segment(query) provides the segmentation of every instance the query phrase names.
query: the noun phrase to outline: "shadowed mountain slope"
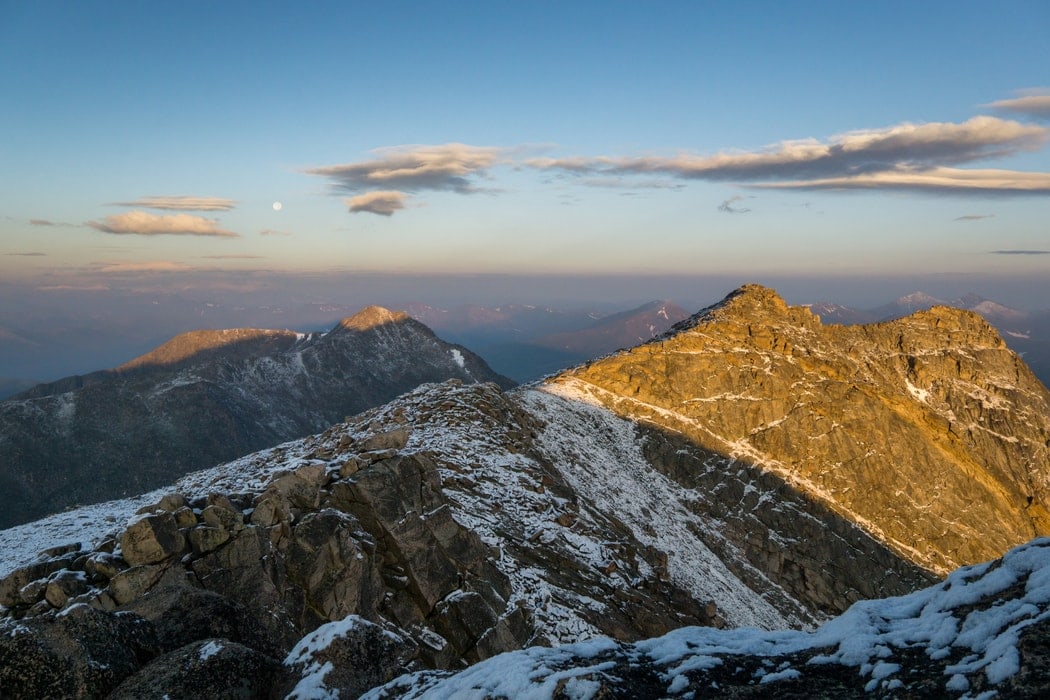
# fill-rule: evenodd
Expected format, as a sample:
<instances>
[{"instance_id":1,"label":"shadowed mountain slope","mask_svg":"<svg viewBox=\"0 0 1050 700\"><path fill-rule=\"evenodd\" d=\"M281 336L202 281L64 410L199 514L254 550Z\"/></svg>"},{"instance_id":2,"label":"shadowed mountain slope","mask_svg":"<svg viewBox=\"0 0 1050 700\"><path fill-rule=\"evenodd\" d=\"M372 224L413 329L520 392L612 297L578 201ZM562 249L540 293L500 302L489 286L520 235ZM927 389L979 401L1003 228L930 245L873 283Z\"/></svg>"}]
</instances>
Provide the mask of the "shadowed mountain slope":
<instances>
[{"instance_id":1,"label":"shadowed mountain slope","mask_svg":"<svg viewBox=\"0 0 1050 700\"><path fill-rule=\"evenodd\" d=\"M424 382L456 378L466 381L496 381L507 387L512 383L491 371L481 359L464 348L443 342L424 326L402 314L373 307L343 321L326 334L308 334L263 330L200 331L184 334L117 369L41 385L0 404L0 525L8 526L75 504L144 492L188 472L323 429L348 415L384 402Z\"/></svg>"}]
</instances>

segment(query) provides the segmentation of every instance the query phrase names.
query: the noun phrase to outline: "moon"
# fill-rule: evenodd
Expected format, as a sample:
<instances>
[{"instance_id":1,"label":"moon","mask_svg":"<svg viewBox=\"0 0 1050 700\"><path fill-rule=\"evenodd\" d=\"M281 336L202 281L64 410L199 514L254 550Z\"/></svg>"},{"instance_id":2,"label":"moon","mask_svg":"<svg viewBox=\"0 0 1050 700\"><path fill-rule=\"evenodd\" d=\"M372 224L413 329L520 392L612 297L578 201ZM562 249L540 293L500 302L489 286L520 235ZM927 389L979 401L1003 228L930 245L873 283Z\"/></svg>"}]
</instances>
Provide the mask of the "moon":
<instances>
[{"instance_id":1,"label":"moon","mask_svg":"<svg viewBox=\"0 0 1050 700\"><path fill-rule=\"evenodd\" d=\"M273 202L272 207L274 211L280 211L282 208L282 203L278 201L274 201L276 202Z\"/></svg>"}]
</instances>

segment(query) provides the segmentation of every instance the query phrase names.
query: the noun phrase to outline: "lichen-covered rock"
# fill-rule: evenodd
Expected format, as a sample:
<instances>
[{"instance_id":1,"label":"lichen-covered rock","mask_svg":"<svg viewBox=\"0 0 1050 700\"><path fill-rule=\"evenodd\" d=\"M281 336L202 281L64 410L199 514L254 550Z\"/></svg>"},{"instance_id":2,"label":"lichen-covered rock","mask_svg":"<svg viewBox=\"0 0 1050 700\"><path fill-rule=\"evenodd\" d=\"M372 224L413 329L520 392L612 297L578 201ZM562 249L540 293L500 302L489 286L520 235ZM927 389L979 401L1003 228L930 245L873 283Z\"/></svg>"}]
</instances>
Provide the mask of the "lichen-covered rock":
<instances>
[{"instance_id":1,"label":"lichen-covered rock","mask_svg":"<svg viewBox=\"0 0 1050 700\"><path fill-rule=\"evenodd\" d=\"M157 658L121 683L109 697L115 700L160 700L164 698L224 698L250 700L267 696L283 670L277 661L246 646L224 639L215 638L194 642Z\"/></svg>"},{"instance_id":2,"label":"lichen-covered rock","mask_svg":"<svg viewBox=\"0 0 1050 700\"><path fill-rule=\"evenodd\" d=\"M6 698L103 698L125 678L133 673L157 653L154 630L148 622L135 615L115 615L97 610L87 605L80 604L70 607L59 616L43 616L16 621L0 619L0 695Z\"/></svg>"}]
</instances>

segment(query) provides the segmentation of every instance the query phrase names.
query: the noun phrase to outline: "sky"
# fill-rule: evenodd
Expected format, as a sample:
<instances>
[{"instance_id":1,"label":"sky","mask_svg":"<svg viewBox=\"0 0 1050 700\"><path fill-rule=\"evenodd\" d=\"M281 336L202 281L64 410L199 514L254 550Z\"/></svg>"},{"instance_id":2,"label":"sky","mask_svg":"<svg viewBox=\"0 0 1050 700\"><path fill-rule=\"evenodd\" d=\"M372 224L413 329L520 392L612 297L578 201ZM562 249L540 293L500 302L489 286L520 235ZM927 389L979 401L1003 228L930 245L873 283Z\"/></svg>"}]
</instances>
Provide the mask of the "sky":
<instances>
[{"instance_id":1,"label":"sky","mask_svg":"<svg viewBox=\"0 0 1050 700\"><path fill-rule=\"evenodd\" d=\"M30 295L127 289L261 290L273 281L324 279L328 291L344 280L493 277L623 280L624 297L632 279L838 280L838 293L848 295L853 279L958 279L959 293L987 288L1036 309L1050 303L1050 2L483 2L479 3L65 2L0 0L0 190L0 281Z\"/></svg>"}]
</instances>

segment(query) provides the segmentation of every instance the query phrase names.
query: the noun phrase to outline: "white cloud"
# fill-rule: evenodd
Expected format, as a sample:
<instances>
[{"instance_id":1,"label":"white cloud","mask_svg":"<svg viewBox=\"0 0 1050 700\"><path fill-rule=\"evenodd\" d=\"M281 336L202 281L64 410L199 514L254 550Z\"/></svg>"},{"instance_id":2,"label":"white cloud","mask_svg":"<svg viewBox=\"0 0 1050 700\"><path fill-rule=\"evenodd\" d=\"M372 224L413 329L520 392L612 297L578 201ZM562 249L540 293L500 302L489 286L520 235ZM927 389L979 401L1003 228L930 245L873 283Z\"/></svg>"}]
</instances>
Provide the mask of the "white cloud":
<instances>
[{"instance_id":1,"label":"white cloud","mask_svg":"<svg viewBox=\"0 0 1050 700\"><path fill-rule=\"evenodd\" d=\"M812 139L785 141L757 151L725 152L712 155L680 154L676 156L535 158L524 161L528 166L544 170L557 170L576 175L622 176L626 175L659 176L716 181L759 182L768 187L851 188L902 187L939 188L993 189L999 181L1007 191L1042 191L1038 183L1046 174L997 172L993 179L987 170L971 177L945 167L1040 149L1050 138L1050 128L987 116L978 116L961 123L902 124L888 128L847 132L823 141Z\"/></svg>"},{"instance_id":2,"label":"white cloud","mask_svg":"<svg viewBox=\"0 0 1050 700\"><path fill-rule=\"evenodd\" d=\"M350 198L343 199L351 213L367 212L384 216L390 216L397 211L404 208L406 194L399 191L374 191Z\"/></svg>"},{"instance_id":3,"label":"white cloud","mask_svg":"<svg viewBox=\"0 0 1050 700\"><path fill-rule=\"evenodd\" d=\"M749 186L770 189L841 190L872 189L897 189L949 193L969 193L1019 195L1050 194L1050 173L986 169L961 169L941 167L926 169L903 169L850 176L768 183L757 183Z\"/></svg>"},{"instance_id":4,"label":"white cloud","mask_svg":"<svg viewBox=\"0 0 1050 700\"><path fill-rule=\"evenodd\" d=\"M167 261L149 261L145 262L121 262L101 263L93 270L103 273L130 273L153 272L183 272L193 269L189 266L184 264Z\"/></svg>"},{"instance_id":5,"label":"white cloud","mask_svg":"<svg viewBox=\"0 0 1050 700\"><path fill-rule=\"evenodd\" d=\"M1040 88L1031 90L1021 91L1019 97L993 102L986 106L1001 110L1029 116L1037 119L1050 121L1050 88Z\"/></svg>"},{"instance_id":6,"label":"white cloud","mask_svg":"<svg viewBox=\"0 0 1050 700\"><path fill-rule=\"evenodd\" d=\"M229 237L239 237L236 233L220 228L217 220L187 214L157 215L141 211L132 211L126 213L108 216L101 221L91 221L86 224L100 231L117 234L152 235L187 235Z\"/></svg>"},{"instance_id":7,"label":"white cloud","mask_svg":"<svg viewBox=\"0 0 1050 700\"><path fill-rule=\"evenodd\" d=\"M145 196L131 202L115 202L119 206L140 207L165 210L202 211L227 211L233 209L237 204L236 200L207 196L175 195L177 196Z\"/></svg>"},{"instance_id":8,"label":"white cloud","mask_svg":"<svg viewBox=\"0 0 1050 700\"><path fill-rule=\"evenodd\" d=\"M357 192L377 187L396 188L403 191L440 190L470 193L481 191L471 180L499 161L504 150L493 147L481 147L455 143L439 145L408 145L373 150L378 158L367 161L306 169L306 173L330 178L340 192Z\"/></svg>"}]
</instances>

